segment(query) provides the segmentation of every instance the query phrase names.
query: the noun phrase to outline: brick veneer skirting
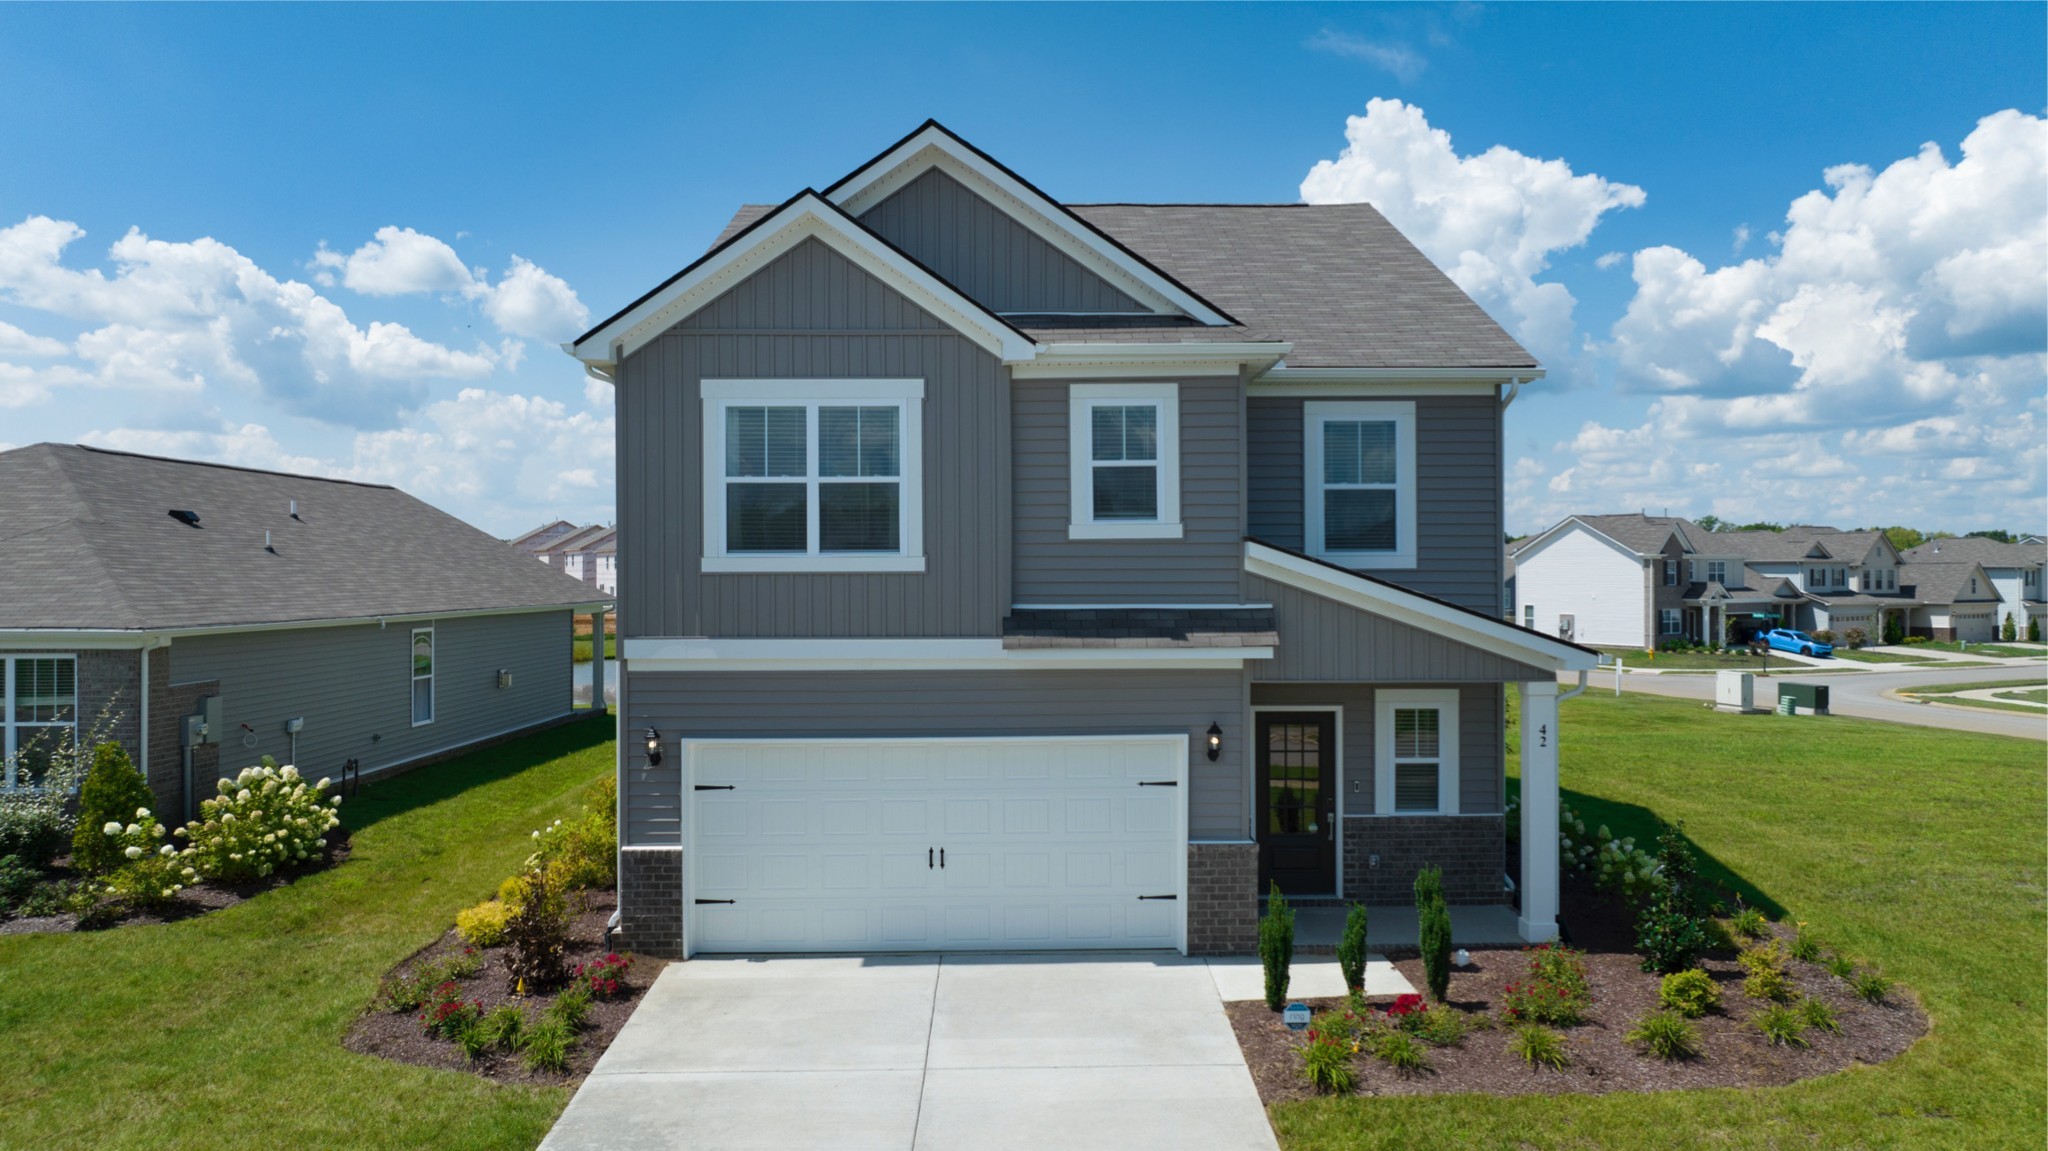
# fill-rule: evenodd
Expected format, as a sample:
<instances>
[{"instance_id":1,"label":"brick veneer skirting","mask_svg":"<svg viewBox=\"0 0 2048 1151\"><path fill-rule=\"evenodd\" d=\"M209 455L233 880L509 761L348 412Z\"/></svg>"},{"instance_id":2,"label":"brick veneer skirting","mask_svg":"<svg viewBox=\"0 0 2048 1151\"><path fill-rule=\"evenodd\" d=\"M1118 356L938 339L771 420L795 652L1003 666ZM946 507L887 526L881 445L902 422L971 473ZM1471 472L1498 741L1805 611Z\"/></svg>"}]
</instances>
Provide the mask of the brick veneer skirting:
<instances>
[{"instance_id":1,"label":"brick veneer skirting","mask_svg":"<svg viewBox=\"0 0 2048 1151\"><path fill-rule=\"evenodd\" d=\"M620 854L619 879L620 926L613 939L616 949L662 958L682 958L683 851L680 847L635 846L623 848Z\"/></svg>"},{"instance_id":2,"label":"brick veneer skirting","mask_svg":"<svg viewBox=\"0 0 2048 1151\"><path fill-rule=\"evenodd\" d=\"M1498 903L1507 900L1502 881L1505 857L1505 828L1503 815L1351 817L1344 818L1345 898L1375 904L1398 904L1412 902L1414 877L1421 868L1432 864L1442 868L1446 899L1453 903ZM1379 867L1371 867L1371 855L1379 854Z\"/></svg>"},{"instance_id":3,"label":"brick veneer skirting","mask_svg":"<svg viewBox=\"0 0 2048 1151\"><path fill-rule=\"evenodd\" d=\"M1187 885L1188 954L1193 955L1243 955L1257 951L1258 893L1257 889L1258 849L1255 843L1190 844L1188 848Z\"/></svg>"}]
</instances>

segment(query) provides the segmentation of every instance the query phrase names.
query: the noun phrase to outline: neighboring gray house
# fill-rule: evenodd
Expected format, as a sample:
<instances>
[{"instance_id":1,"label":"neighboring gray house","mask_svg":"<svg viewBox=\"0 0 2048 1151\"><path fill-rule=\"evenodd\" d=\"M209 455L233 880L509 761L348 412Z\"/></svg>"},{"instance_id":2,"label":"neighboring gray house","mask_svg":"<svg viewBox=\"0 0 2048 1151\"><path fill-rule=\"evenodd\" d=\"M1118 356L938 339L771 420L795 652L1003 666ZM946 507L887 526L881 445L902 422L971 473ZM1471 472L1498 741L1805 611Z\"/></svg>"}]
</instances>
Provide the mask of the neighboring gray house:
<instances>
[{"instance_id":1,"label":"neighboring gray house","mask_svg":"<svg viewBox=\"0 0 2048 1151\"><path fill-rule=\"evenodd\" d=\"M1556 931L1557 672L1594 667L1595 653L1501 621L1502 419L1517 386L1542 374L1530 356L1368 205L1063 205L934 122L827 188L740 212L712 250L567 348L617 391L620 541L622 934L640 952L1164 947L1213 954L1251 951L1261 891L1405 904L1418 866L1440 864L1456 901L1505 903L1504 684L1522 691L1522 933L1547 939Z\"/></svg>"},{"instance_id":2,"label":"neighboring gray house","mask_svg":"<svg viewBox=\"0 0 2048 1151\"><path fill-rule=\"evenodd\" d=\"M606 606L592 590L534 563L506 544L394 488L57 444L39 444L0 455L0 692L4 692L4 787L32 786L50 742L79 738L105 708L119 715L113 729L172 818L197 800L186 789L187 716L212 719L192 751L189 779L198 799L212 796L214 779L271 755L310 776L335 775L352 758L366 775L558 720L571 712L571 613Z\"/></svg>"},{"instance_id":3,"label":"neighboring gray house","mask_svg":"<svg viewBox=\"0 0 2048 1151\"><path fill-rule=\"evenodd\" d=\"M2017 638L2027 637L2030 622L2048 616L2048 602L2044 602L2044 567L2048 567L2048 546L2035 536L2008 545L1989 538L1971 536L1932 540L1904 552L1904 559L1916 569L1929 563L1977 565L2000 599L1987 622L1981 610L1958 609L1948 625L1953 635L1940 638L1989 639L1999 634L2008 615L2012 617ZM1967 593L1969 576L1964 574L1960 588ZM1923 595L1935 586L1923 579ZM1926 624L1932 634L1935 624L1930 616ZM1992 634L1983 634L1988 623Z\"/></svg>"},{"instance_id":4,"label":"neighboring gray house","mask_svg":"<svg viewBox=\"0 0 2048 1151\"><path fill-rule=\"evenodd\" d=\"M578 526L566 520L557 519L506 541L516 550L538 558L543 562L549 562L548 549L556 542L581 530Z\"/></svg>"}]
</instances>

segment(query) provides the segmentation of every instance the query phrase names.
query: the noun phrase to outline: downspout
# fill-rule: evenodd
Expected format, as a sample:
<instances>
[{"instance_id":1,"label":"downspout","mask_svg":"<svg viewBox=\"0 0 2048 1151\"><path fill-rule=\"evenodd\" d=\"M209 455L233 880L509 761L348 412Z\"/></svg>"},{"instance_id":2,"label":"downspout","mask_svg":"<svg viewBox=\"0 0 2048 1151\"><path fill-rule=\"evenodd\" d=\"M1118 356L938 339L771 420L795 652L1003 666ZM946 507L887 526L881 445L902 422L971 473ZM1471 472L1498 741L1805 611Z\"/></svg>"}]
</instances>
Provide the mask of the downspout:
<instances>
[{"instance_id":1,"label":"downspout","mask_svg":"<svg viewBox=\"0 0 2048 1151\"><path fill-rule=\"evenodd\" d=\"M1588 684L1589 671L1581 669L1578 673L1578 686L1559 695L1558 699L1560 704L1581 694L1587 690Z\"/></svg>"},{"instance_id":2,"label":"downspout","mask_svg":"<svg viewBox=\"0 0 2048 1151\"><path fill-rule=\"evenodd\" d=\"M1506 392L1501 395L1498 401L1499 411L1503 416L1507 409L1517 397L1522 382L1521 378L1511 378L1508 383Z\"/></svg>"},{"instance_id":3,"label":"downspout","mask_svg":"<svg viewBox=\"0 0 2048 1151\"><path fill-rule=\"evenodd\" d=\"M145 780L149 779L149 760L151 740L150 721L150 651L165 644L162 636L154 636L147 640L140 650L139 717L138 759L140 772Z\"/></svg>"}]
</instances>

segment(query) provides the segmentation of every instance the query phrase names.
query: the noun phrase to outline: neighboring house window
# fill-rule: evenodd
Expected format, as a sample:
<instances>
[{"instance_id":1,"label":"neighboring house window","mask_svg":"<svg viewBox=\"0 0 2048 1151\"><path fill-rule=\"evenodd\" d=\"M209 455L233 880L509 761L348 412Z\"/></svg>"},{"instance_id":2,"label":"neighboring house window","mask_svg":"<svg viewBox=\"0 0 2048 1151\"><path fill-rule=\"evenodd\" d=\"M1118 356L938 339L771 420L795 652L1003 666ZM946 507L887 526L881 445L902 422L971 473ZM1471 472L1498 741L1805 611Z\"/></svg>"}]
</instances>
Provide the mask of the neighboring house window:
<instances>
[{"instance_id":1,"label":"neighboring house window","mask_svg":"<svg viewBox=\"0 0 2048 1151\"><path fill-rule=\"evenodd\" d=\"M1311 402L1304 404L1304 522L1306 550L1311 554L1349 567L1414 567L1417 558L1415 408L1412 402Z\"/></svg>"},{"instance_id":2,"label":"neighboring house window","mask_svg":"<svg viewBox=\"0 0 2048 1151\"><path fill-rule=\"evenodd\" d=\"M1458 814L1458 694L1456 690L1382 690L1376 692L1377 766L1375 773L1375 812L1385 815Z\"/></svg>"},{"instance_id":3,"label":"neighboring house window","mask_svg":"<svg viewBox=\"0 0 2048 1151\"><path fill-rule=\"evenodd\" d=\"M1073 385L1070 389L1070 539L1181 538L1182 532L1180 500L1178 386L1173 384Z\"/></svg>"},{"instance_id":4,"label":"neighboring house window","mask_svg":"<svg viewBox=\"0 0 2048 1151\"><path fill-rule=\"evenodd\" d=\"M1970 580L1970 593L1974 595L1978 592L1978 580L1973 576Z\"/></svg>"},{"instance_id":5,"label":"neighboring house window","mask_svg":"<svg viewBox=\"0 0 2048 1151\"><path fill-rule=\"evenodd\" d=\"M412 726L420 726L433 722L435 715L434 679L435 675L435 630L431 627L414 629L411 633L411 666Z\"/></svg>"},{"instance_id":6,"label":"neighboring house window","mask_svg":"<svg viewBox=\"0 0 2048 1151\"><path fill-rule=\"evenodd\" d=\"M1679 560L1665 559L1664 564L1664 582L1666 586L1676 586L1678 582L1679 570Z\"/></svg>"},{"instance_id":7,"label":"neighboring house window","mask_svg":"<svg viewBox=\"0 0 2048 1151\"><path fill-rule=\"evenodd\" d=\"M0 696L4 696L4 713L0 713L0 727L4 727L4 774L0 774L0 791L35 787L48 767L52 755L69 748L76 739L78 699L75 656L0 656Z\"/></svg>"},{"instance_id":8,"label":"neighboring house window","mask_svg":"<svg viewBox=\"0 0 2048 1151\"><path fill-rule=\"evenodd\" d=\"M1533 631L1536 626L1536 607L1533 605L1524 605L1524 613L1523 626Z\"/></svg>"},{"instance_id":9,"label":"neighboring house window","mask_svg":"<svg viewBox=\"0 0 2048 1151\"><path fill-rule=\"evenodd\" d=\"M704 572L922 572L922 380L718 380L704 382Z\"/></svg>"},{"instance_id":10,"label":"neighboring house window","mask_svg":"<svg viewBox=\"0 0 2048 1151\"><path fill-rule=\"evenodd\" d=\"M1688 562L1688 578L1692 581L1697 582L1700 578L1700 565L1698 560L1693 560Z\"/></svg>"},{"instance_id":11,"label":"neighboring house window","mask_svg":"<svg viewBox=\"0 0 2048 1151\"><path fill-rule=\"evenodd\" d=\"M1677 609L1660 609L1660 634L1670 635L1679 633L1681 629L1681 612Z\"/></svg>"},{"instance_id":12,"label":"neighboring house window","mask_svg":"<svg viewBox=\"0 0 2048 1151\"><path fill-rule=\"evenodd\" d=\"M1725 560L1709 560L1707 564L1707 579L1711 582L1721 582L1725 587L1727 579L1727 565Z\"/></svg>"}]
</instances>

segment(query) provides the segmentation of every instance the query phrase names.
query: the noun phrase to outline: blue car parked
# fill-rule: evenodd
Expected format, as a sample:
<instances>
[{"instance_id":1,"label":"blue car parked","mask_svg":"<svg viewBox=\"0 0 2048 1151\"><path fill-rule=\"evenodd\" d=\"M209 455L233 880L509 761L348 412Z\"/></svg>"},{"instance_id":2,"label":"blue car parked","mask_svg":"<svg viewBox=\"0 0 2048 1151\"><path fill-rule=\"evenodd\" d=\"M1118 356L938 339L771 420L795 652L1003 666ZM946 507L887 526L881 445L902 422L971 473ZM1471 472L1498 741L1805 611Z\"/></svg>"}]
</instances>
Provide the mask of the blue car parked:
<instances>
[{"instance_id":1,"label":"blue car parked","mask_svg":"<svg viewBox=\"0 0 2048 1151\"><path fill-rule=\"evenodd\" d=\"M1764 633L1762 639L1774 650L1786 651L1810 657L1829 658L1832 654L1832 646L1796 629L1774 629Z\"/></svg>"}]
</instances>

